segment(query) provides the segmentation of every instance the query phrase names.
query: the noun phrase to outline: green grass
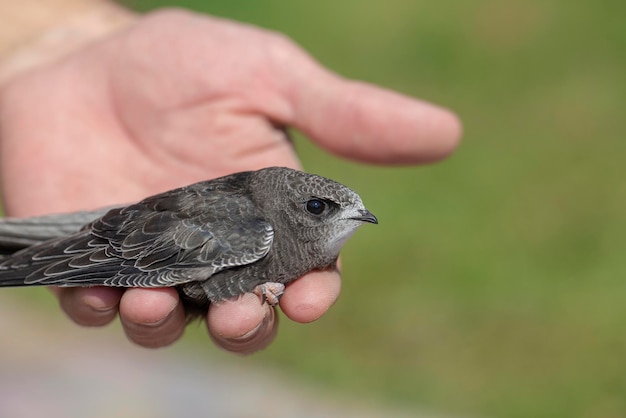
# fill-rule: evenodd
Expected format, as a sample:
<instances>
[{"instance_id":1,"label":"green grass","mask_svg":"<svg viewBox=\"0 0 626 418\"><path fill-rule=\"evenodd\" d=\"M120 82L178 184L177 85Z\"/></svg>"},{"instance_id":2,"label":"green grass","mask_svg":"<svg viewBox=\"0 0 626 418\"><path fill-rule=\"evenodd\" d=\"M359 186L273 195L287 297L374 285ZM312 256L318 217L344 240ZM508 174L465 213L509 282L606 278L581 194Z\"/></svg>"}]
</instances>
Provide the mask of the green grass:
<instances>
[{"instance_id":1,"label":"green grass","mask_svg":"<svg viewBox=\"0 0 626 418\"><path fill-rule=\"evenodd\" d=\"M292 37L326 65L346 76L369 81L448 106L460 113L467 133L455 157L440 165L416 168L377 168L360 166L327 156L300 138L297 144L307 169L336 178L356 189L380 220L380 226L363 228L345 249L343 295L329 314L315 324L298 325L283 321L277 342L253 360L280 368L336 391L446 413L491 417L626 417L626 262L626 176L622 161L626 151L624 112L626 49L625 3L602 1L455 1L315 2L179 1L188 7L281 31ZM174 2L136 1L132 4L143 10Z\"/></svg>"}]
</instances>

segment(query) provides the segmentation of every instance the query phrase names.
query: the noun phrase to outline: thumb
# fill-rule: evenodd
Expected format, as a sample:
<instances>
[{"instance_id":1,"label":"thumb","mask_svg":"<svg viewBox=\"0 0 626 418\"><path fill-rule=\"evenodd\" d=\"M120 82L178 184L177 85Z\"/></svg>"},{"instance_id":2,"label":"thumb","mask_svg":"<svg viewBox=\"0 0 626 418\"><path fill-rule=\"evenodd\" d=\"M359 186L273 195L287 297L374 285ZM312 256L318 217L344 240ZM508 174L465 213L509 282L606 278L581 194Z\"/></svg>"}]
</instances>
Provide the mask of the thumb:
<instances>
[{"instance_id":1,"label":"thumb","mask_svg":"<svg viewBox=\"0 0 626 418\"><path fill-rule=\"evenodd\" d=\"M434 161L445 157L455 149L460 139L462 129L460 121L454 113L441 107L362 82L346 80L324 69L310 57L306 66L302 65L298 71L290 71L286 74L284 95L291 106L290 119L281 122L296 127L323 148L340 156L366 162L386 164L407 164Z\"/></svg>"}]
</instances>

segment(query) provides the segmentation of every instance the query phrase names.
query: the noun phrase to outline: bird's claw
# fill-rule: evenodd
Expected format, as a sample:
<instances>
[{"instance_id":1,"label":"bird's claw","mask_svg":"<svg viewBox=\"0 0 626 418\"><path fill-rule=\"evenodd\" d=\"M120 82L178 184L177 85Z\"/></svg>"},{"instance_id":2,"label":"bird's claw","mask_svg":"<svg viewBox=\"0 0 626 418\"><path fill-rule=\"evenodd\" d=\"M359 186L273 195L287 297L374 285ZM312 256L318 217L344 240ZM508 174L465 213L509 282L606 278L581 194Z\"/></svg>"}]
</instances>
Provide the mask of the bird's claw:
<instances>
[{"instance_id":1,"label":"bird's claw","mask_svg":"<svg viewBox=\"0 0 626 418\"><path fill-rule=\"evenodd\" d=\"M285 288L285 284L274 282L267 282L254 287L253 293L257 295L261 300L262 304L267 302L271 306L276 306L284 292Z\"/></svg>"}]
</instances>

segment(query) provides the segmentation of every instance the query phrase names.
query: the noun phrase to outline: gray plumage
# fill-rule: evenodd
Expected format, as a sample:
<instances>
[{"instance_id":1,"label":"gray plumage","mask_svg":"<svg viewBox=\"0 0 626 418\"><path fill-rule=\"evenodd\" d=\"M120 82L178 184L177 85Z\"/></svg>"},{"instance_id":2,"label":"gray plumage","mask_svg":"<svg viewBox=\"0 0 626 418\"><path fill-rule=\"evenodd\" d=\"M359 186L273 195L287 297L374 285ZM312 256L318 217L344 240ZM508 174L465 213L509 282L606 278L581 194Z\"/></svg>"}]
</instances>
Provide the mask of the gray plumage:
<instances>
[{"instance_id":1,"label":"gray plumage","mask_svg":"<svg viewBox=\"0 0 626 418\"><path fill-rule=\"evenodd\" d=\"M0 219L0 254L11 254L23 248L54 238L75 233L88 223L106 214L110 208L91 211L81 211L68 214L58 214L46 215L33 218L6 218Z\"/></svg>"},{"instance_id":2,"label":"gray plumage","mask_svg":"<svg viewBox=\"0 0 626 418\"><path fill-rule=\"evenodd\" d=\"M310 271L334 265L343 244L363 222L377 223L376 218L364 207L360 197L352 190L330 179L286 168L272 167L256 171L243 172L191 185L146 198L138 203L115 209L24 219L7 219L0 221L0 247L6 252L22 249L0 260L0 286L48 285L65 287L86 286L143 287L149 288L175 286L189 314L195 316L206 312L210 303L233 298L248 292L258 292L272 303L276 303L284 285Z\"/></svg>"}]
</instances>

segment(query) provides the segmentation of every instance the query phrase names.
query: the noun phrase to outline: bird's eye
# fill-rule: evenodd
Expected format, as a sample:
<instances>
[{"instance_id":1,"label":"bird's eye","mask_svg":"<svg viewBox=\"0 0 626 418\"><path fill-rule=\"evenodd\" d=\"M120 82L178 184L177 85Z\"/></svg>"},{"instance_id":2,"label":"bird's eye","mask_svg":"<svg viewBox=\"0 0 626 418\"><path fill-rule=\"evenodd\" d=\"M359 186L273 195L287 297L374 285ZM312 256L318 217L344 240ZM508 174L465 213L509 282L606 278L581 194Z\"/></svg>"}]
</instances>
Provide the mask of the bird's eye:
<instances>
[{"instance_id":1,"label":"bird's eye","mask_svg":"<svg viewBox=\"0 0 626 418\"><path fill-rule=\"evenodd\" d=\"M325 202L319 199L312 199L306 202L306 210L310 213L314 215L319 215L323 213L327 206Z\"/></svg>"}]
</instances>

